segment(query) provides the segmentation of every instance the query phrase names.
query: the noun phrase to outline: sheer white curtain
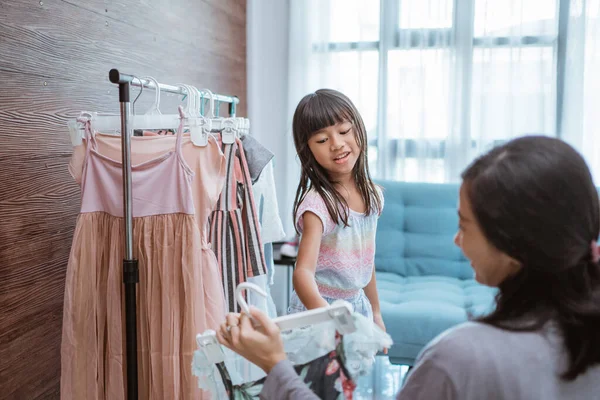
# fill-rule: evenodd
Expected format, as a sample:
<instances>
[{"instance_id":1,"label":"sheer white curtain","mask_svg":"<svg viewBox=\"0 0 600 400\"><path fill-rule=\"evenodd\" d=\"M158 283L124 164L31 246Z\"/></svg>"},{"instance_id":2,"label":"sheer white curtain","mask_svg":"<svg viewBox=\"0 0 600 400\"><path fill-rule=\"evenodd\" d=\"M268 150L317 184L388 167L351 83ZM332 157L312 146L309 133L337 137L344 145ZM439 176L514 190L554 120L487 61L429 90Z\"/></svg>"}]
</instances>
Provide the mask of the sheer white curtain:
<instances>
[{"instance_id":1,"label":"sheer white curtain","mask_svg":"<svg viewBox=\"0 0 600 400\"><path fill-rule=\"evenodd\" d=\"M521 0L517 1L475 0L474 32L474 45L472 59L472 81L471 136L478 144L475 154L494 144L514 137L529 134L546 134L554 136L556 132L555 110L556 106L556 88L555 59L558 19L556 0Z\"/></svg>"},{"instance_id":2,"label":"sheer white curtain","mask_svg":"<svg viewBox=\"0 0 600 400\"><path fill-rule=\"evenodd\" d=\"M379 1L343 0L290 0L288 93L287 106L288 123L285 170L278 173L285 173L285 187L280 200L281 211L286 232L294 232L291 218L292 208L295 192L299 179L299 166L292 138L291 131L293 113L298 102L307 94L321 88L330 88L342 91L357 105L365 122L371 138L376 127L377 116L378 54L376 45L379 35ZM349 50L351 42L362 42L363 49L355 49Z\"/></svg>"},{"instance_id":3,"label":"sheer white curtain","mask_svg":"<svg viewBox=\"0 0 600 400\"><path fill-rule=\"evenodd\" d=\"M600 0L571 0L569 14L567 42L567 53L565 69L565 98L563 109L562 137L581 152L592 169L596 185L600 185L600 55Z\"/></svg>"},{"instance_id":4,"label":"sheer white curtain","mask_svg":"<svg viewBox=\"0 0 600 400\"><path fill-rule=\"evenodd\" d=\"M505 140L525 134L555 135L556 84L557 2L553 0L383 0L379 1L317 0L290 0L289 114L303 95L322 86L342 90L356 103L366 123L370 138L369 160L375 176L389 179L438 182L458 180L461 171L476 155ZM289 175L288 180L295 182L298 175ZM290 146L289 159L296 154Z\"/></svg>"},{"instance_id":5,"label":"sheer white curtain","mask_svg":"<svg viewBox=\"0 0 600 400\"><path fill-rule=\"evenodd\" d=\"M468 99L468 93L462 90L465 78L462 68L467 68L460 57L467 49L457 46L464 37L455 34L465 35L464 29L458 32L454 29L455 24L453 0L420 1L416 0L401 0L384 4L395 19L389 21L388 45L382 51L387 51L386 88L387 92L382 106L386 108L385 118L382 123L384 129L382 142L379 149L384 160L380 163L383 177L407 181L441 182L450 178L454 170L459 168L464 159L468 138L463 128L465 114L468 110L460 99Z\"/></svg>"}]
</instances>

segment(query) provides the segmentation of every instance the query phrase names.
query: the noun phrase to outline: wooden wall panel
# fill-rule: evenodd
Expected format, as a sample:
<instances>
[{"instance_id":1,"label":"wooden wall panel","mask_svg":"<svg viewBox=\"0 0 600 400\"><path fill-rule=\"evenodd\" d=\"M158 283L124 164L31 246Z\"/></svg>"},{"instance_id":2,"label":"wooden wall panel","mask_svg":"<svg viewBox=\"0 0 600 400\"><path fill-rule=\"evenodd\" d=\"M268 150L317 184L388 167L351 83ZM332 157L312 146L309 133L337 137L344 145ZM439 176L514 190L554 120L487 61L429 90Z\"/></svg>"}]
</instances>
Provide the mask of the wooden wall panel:
<instances>
[{"instance_id":1,"label":"wooden wall panel","mask_svg":"<svg viewBox=\"0 0 600 400\"><path fill-rule=\"evenodd\" d=\"M72 150L65 121L83 111L118 112L118 90L108 80L108 71L113 67L139 76L150 75L164 83L187 83L240 97L239 115L246 114L246 5L244 0L44 0L40 1L13 0L0 3L0 399L55 399L59 397L61 327L65 274L74 227L79 207L79 189L66 170ZM173 110L182 101L177 95L162 96L161 110ZM154 92L145 90L136 105L136 110L144 110L152 103Z\"/></svg>"}]
</instances>

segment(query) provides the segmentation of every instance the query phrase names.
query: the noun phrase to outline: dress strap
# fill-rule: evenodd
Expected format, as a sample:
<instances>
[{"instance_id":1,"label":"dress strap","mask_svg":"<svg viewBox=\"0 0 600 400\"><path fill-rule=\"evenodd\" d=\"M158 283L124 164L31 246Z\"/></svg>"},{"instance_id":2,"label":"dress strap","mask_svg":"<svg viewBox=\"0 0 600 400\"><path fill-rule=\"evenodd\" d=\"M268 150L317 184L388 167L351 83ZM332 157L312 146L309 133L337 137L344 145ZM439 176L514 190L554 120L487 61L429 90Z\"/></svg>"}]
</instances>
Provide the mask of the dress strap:
<instances>
[{"instance_id":1,"label":"dress strap","mask_svg":"<svg viewBox=\"0 0 600 400\"><path fill-rule=\"evenodd\" d=\"M186 117L182 107L181 104L178 108L179 113L180 117L180 122L176 135L177 135L176 142L176 151L177 153L181 158L182 154L182 149L183 133L183 129Z\"/></svg>"},{"instance_id":2,"label":"dress strap","mask_svg":"<svg viewBox=\"0 0 600 400\"><path fill-rule=\"evenodd\" d=\"M84 137L87 141L86 148L86 155L92 148L97 151L97 145L94 134L91 128L91 118L87 117L78 117L77 122L83 123L84 131Z\"/></svg>"}]
</instances>

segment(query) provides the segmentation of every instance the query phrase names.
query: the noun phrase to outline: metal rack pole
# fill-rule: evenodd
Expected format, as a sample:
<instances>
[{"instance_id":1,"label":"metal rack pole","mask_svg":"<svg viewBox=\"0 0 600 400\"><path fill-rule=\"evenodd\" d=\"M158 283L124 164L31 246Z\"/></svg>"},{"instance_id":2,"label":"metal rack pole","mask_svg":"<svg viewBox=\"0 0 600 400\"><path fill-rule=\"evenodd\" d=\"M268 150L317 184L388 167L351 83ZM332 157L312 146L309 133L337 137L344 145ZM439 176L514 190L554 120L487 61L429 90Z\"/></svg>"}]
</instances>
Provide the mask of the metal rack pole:
<instances>
[{"instance_id":1,"label":"metal rack pole","mask_svg":"<svg viewBox=\"0 0 600 400\"><path fill-rule=\"evenodd\" d=\"M137 319L136 304L136 286L139 281L139 273L138 260L133 258L133 228L131 170L131 136L129 132L129 119L131 106L130 101L130 85L134 78L130 75L121 74L118 70L114 69L109 72L109 78L111 82L119 85L119 96L121 116L121 127L123 182L124 226L125 224L125 253L123 261L123 280L125 287L125 313L126 335L127 400L138 400L137 350L137 328L136 323Z\"/></svg>"}]
</instances>

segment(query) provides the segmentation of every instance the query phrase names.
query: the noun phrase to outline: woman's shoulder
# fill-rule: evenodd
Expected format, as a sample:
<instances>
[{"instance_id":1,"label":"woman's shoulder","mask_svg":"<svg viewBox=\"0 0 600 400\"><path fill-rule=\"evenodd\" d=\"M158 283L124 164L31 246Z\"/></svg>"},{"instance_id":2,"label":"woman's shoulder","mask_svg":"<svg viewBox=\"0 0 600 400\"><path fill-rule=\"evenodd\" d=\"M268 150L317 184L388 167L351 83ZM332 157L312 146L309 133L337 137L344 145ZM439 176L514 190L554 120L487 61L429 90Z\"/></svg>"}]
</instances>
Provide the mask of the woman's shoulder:
<instances>
[{"instance_id":1,"label":"woman's shoulder","mask_svg":"<svg viewBox=\"0 0 600 400\"><path fill-rule=\"evenodd\" d=\"M482 331L486 331L487 335L487 329L485 325L477 322L466 322L449 329L440 334L431 341L421 353L421 357L430 356L428 357L435 356L436 358L452 356L456 352L460 353L466 350L466 347L470 347L472 338Z\"/></svg>"},{"instance_id":2,"label":"woman's shoulder","mask_svg":"<svg viewBox=\"0 0 600 400\"><path fill-rule=\"evenodd\" d=\"M526 358L529 353L534 352L542 354L549 359L553 357L560 343L554 330L543 330L523 332L519 331L509 331L485 323L470 321L461 324L444 332L430 342L422 352L420 358L427 358L449 367L458 365L483 368L488 367L492 364L496 365L498 361L505 358L509 354L522 356Z\"/></svg>"},{"instance_id":3,"label":"woman's shoulder","mask_svg":"<svg viewBox=\"0 0 600 400\"><path fill-rule=\"evenodd\" d=\"M502 340L509 332L491 325L474 321L468 321L460 324L445 331L432 340L424 351L431 351L432 348L442 352L452 349L457 349L464 350L474 345L478 345L484 341Z\"/></svg>"}]
</instances>

